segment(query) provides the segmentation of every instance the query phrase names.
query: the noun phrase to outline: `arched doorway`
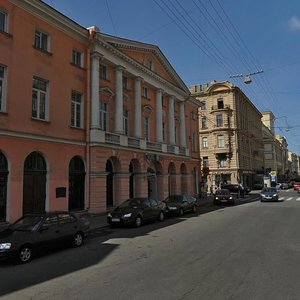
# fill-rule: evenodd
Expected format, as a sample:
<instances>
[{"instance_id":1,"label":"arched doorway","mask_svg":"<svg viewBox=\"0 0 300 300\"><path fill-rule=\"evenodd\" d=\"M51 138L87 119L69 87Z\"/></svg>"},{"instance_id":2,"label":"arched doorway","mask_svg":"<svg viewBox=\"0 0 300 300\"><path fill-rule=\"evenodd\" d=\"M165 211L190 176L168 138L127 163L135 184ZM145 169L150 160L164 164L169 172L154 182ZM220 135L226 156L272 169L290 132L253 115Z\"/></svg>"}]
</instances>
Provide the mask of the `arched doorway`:
<instances>
[{"instance_id":1,"label":"arched doorway","mask_svg":"<svg viewBox=\"0 0 300 300\"><path fill-rule=\"evenodd\" d=\"M114 202L113 199L114 196L113 191L114 187L113 182L113 176L114 178L113 171L113 165L111 161L112 160L107 160L106 165L106 171L107 175L106 180L106 203L107 207L112 207Z\"/></svg>"},{"instance_id":2,"label":"arched doorway","mask_svg":"<svg viewBox=\"0 0 300 300\"><path fill-rule=\"evenodd\" d=\"M176 194L176 170L175 165L172 161L169 165L168 170L169 177L168 178L168 189L169 195Z\"/></svg>"},{"instance_id":3,"label":"arched doorway","mask_svg":"<svg viewBox=\"0 0 300 300\"><path fill-rule=\"evenodd\" d=\"M71 159L71 160L69 164L69 200L68 207L70 211L83 210L85 207L84 202L85 204L85 170L84 163L80 157L76 156Z\"/></svg>"},{"instance_id":4,"label":"arched doorway","mask_svg":"<svg viewBox=\"0 0 300 300\"><path fill-rule=\"evenodd\" d=\"M181 193L186 194L184 193L188 193L188 179L187 168L185 164L183 164L185 163L181 164L181 169L180 167L181 173Z\"/></svg>"},{"instance_id":5,"label":"arched doorway","mask_svg":"<svg viewBox=\"0 0 300 300\"><path fill-rule=\"evenodd\" d=\"M45 212L46 190L46 177L47 171L46 164L45 160L42 155L37 152L32 152L26 159L24 165L23 192L23 214L34 213L40 213Z\"/></svg>"},{"instance_id":6,"label":"arched doorway","mask_svg":"<svg viewBox=\"0 0 300 300\"><path fill-rule=\"evenodd\" d=\"M3 153L1 151L0 153L0 222L2 221L6 221L6 217L7 195L7 185L8 169L8 165L7 160Z\"/></svg>"}]
</instances>

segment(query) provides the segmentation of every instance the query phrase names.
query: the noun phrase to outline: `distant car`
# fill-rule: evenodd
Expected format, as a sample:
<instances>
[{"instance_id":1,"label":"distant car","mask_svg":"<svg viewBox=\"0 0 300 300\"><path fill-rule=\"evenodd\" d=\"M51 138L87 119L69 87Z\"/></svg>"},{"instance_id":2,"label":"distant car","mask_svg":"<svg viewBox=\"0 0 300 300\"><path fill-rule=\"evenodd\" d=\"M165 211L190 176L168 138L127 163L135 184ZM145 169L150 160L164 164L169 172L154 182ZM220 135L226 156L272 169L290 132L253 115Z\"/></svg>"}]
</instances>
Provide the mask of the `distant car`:
<instances>
[{"instance_id":1,"label":"distant car","mask_svg":"<svg viewBox=\"0 0 300 300\"><path fill-rule=\"evenodd\" d=\"M107 215L107 221L111 226L124 225L134 225L135 227L139 227L144 223L157 220L164 221L166 211L166 207L164 203L158 200L145 197L147 198L132 198L128 199L122 203L113 210Z\"/></svg>"},{"instance_id":2,"label":"distant car","mask_svg":"<svg viewBox=\"0 0 300 300\"><path fill-rule=\"evenodd\" d=\"M300 182L294 182L293 187L294 190L296 190L300 189Z\"/></svg>"},{"instance_id":3,"label":"distant car","mask_svg":"<svg viewBox=\"0 0 300 300\"><path fill-rule=\"evenodd\" d=\"M270 201L279 201L279 192L277 188L275 187L267 187L263 188L260 194L261 200L261 202Z\"/></svg>"},{"instance_id":4,"label":"distant car","mask_svg":"<svg viewBox=\"0 0 300 300\"><path fill-rule=\"evenodd\" d=\"M233 204L235 203L235 199L234 198L228 189L220 189L215 192L214 197L213 203L215 204L226 203Z\"/></svg>"},{"instance_id":5,"label":"distant car","mask_svg":"<svg viewBox=\"0 0 300 300\"><path fill-rule=\"evenodd\" d=\"M190 211L192 212L196 212L197 210L197 202L196 198L190 195L184 194L180 195L171 195L164 200L164 202L166 205L166 210L168 214L175 214L181 216L186 212Z\"/></svg>"},{"instance_id":6,"label":"distant car","mask_svg":"<svg viewBox=\"0 0 300 300\"><path fill-rule=\"evenodd\" d=\"M276 186L277 188L282 190L287 189L289 189L289 185L286 183L278 183Z\"/></svg>"},{"instance_id":7,"label":"distant car","mask_svg":"<svg viewBox=\"0 0 300 300\"><path fill-rule=\"evenodd\" d=\"M71 213L67 212L50 212L43 214L38 214L26 215L19 219L8 227L4 231L0 232L0 258L8 258L12 257L21 263L26 263L30 261L34 254L38 254L41 250L58 246L64 243L68 243L76 247L81 246L88 229L89 229L89 221L85 219L82 219Z\"/></svg>"}]
</instances>

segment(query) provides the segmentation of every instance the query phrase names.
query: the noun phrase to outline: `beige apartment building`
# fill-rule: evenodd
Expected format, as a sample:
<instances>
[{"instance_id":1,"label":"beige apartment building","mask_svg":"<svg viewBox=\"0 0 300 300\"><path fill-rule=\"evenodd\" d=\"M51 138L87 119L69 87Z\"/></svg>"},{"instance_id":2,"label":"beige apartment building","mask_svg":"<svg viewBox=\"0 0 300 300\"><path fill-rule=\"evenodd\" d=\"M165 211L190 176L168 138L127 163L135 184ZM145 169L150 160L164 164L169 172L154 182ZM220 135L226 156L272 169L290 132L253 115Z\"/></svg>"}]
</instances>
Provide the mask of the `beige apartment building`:
<instances>
[{"instance_id":1,"label":"beige apartment building","mask_svg":"<svg viewBox=\"0 0 300 300\"><path fill-rule=\"evenodd\" d=\"M200 154L202 161L202 168L204 183L209 189L219 187L221 183L241 183L252 188L257 176L261 177L264 171L264 148L262 136L262 115L240 88L235 86L229 82L218 82L214 81L209 84L190 86L191 95L201 102L201 107L199 110L199 120L200 124L199 129Z\"/></svg>"},{"instance_id":2,"label":"beige apartment building","mask_svg":"<svg viewBox=\"0 0 300 300\"><path fill-rule=\"evenodd\" d=\"M275 129L274 122L276 118L271 111L262 112L263 118L262 117L263 127L264 154L265 160L265 168L266 174L273 173L271 174L276 174L276 181L285 181L289 179L290 172L289 168L288 159L288 145L285 137L279 135L275 133Z\"/></svg>"}]
</instances>

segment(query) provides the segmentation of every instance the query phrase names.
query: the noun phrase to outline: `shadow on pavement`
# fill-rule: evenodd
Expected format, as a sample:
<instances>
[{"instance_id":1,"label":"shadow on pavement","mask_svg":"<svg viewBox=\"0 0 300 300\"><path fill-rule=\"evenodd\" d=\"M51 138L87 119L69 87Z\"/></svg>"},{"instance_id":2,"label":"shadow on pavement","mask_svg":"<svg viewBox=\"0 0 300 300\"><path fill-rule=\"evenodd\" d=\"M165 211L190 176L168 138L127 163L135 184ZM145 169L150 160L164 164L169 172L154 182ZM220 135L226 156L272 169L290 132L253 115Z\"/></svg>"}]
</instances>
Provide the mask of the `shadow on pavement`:
<instances>
[{"instance_id":1,"label":"shadow on pavement","mask_svg":"<svg viewBox=\"0 0 300 300\"><path fill-rule=\"evenodd\" d=\"M93 229L90 233L82 247L78 248L70 248L58 249L54 251L46 251L33 259L30 263L23 265L18 265L11 262L3 261L0 262L0 283L1 281L0 297L56 278L70 274L77 271L83 270L98 264L118 247L118 244L105 243L110 239L123 238L131 239L140 236L146 235L158 229L180 223L191 217L198 217L204 214L221 209L230 208L252 202L257 201L257 197L249 197L238 200L234 206L226 205L213 205L211 201L206 201L203 205L199 205L197 213L186 214L182 217L167 217L164 222L158 222L150 224L137 228L111 228L107 226Z\"/></svg>"}]
</instances>

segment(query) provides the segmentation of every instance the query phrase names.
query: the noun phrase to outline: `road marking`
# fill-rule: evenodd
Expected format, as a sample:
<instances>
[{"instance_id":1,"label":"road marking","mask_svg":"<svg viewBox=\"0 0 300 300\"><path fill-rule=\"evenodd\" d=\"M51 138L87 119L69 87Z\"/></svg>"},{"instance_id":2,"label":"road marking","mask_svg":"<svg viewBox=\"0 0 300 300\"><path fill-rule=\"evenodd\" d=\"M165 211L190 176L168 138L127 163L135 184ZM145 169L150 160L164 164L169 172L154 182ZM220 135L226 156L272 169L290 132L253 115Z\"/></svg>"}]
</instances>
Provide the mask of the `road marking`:
<instances>
[{"instance_id":1,"label":"road marking","mask_svg":"<svg viewBox=\"0 0 300 300\"><path fill-rule=\"evenodd\" d=\"M300 197L299 196L296 200L296 201L300 201Z\"/></svg>"},{"instance_id":2,"label":"road marking","mask_svg":"<svg viewBox=\"0 0 300 300\"><path fill-rule=\"evenodd\" d=\"M290 197L285 200L288 201L289 201L293 199L293 197Z\"/></svg>"}]
</instances>

